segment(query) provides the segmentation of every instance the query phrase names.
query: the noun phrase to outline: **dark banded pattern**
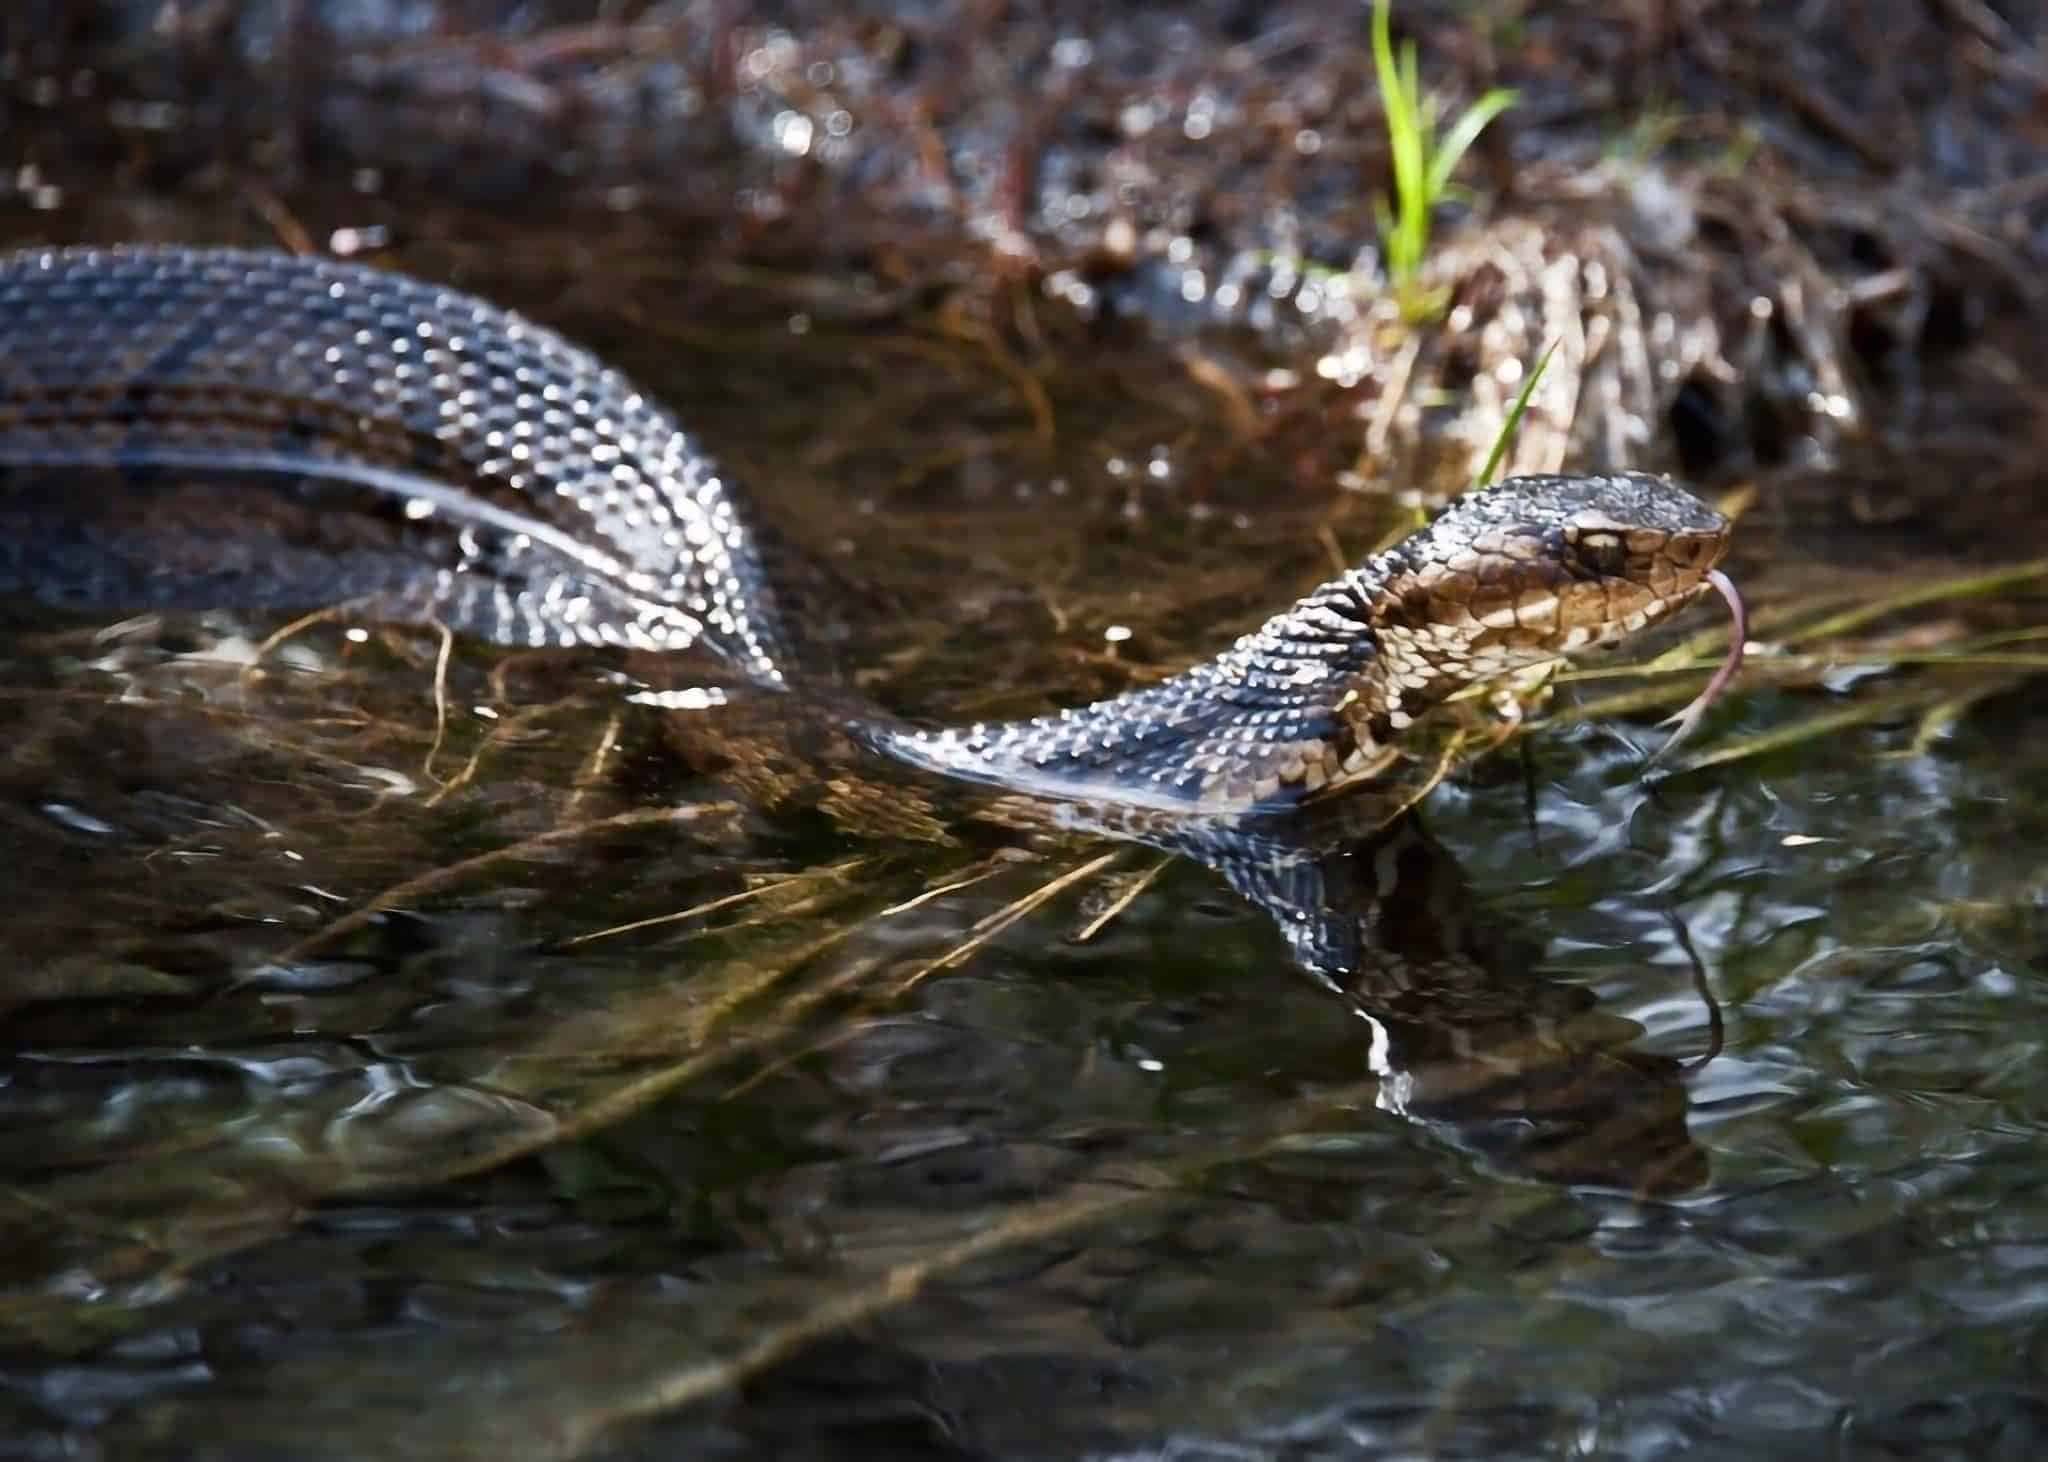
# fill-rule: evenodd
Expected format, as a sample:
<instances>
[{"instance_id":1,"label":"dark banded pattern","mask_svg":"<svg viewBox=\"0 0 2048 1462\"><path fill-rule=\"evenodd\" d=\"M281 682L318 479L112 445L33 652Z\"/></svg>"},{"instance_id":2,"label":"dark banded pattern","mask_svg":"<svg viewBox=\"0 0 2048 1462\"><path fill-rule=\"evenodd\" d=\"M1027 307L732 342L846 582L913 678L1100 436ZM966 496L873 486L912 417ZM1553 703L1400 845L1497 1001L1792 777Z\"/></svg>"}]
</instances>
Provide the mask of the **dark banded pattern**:
<instances>
[{"instance_id":1,"label":"dark banded pattern","mask_svg":"<svg viewBox=\"0 0 2048 1462\"><path fill-rule=\"evenodd\" d=\"M1728 544L1728 523L1681 489L1648 475L1519 478L1463 499L1415 535L1311 593L1212 660L1158 685L1055 715L996 725L920 731L852 706L848 691L812 685L792 657L769 578L733 487L667 412L602 362L552 331L467 294L361 265L239 249L142 248L36 250L0 258L0 469L11 506L31 509L0 541L0 585L87 602L214 602L303 607L350 600L371 616L439 622L502 643L712 647L761 684L817 694L878 750L942 772L1039 793L1219 812L1284 806L1371 778L1424 709L1463 685L1612 640L1667 616L1699 594ZM179 526L170 507L117 544L63 495L87 490L80 474L112 471L134 479L267 480L265 491L230 490Z\"/></svg>"}]
</instances>

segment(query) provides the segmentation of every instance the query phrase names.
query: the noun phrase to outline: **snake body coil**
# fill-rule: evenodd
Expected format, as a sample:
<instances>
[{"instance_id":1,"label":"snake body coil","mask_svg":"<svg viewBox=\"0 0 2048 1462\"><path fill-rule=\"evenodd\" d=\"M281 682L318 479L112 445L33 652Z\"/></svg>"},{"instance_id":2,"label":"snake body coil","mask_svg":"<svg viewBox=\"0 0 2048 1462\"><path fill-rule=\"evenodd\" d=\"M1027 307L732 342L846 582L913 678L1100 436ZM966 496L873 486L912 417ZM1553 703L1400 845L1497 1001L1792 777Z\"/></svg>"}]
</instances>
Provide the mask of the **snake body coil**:
<instances>
[{"instance_id":1,"label":"snake body coil","mask_svg":"<svg viewBox=\"0 0 2048 1462\"><path fill-rule=\"evenodd\" d=\"M359 265L239 249L40 249L0 259L0 501L29 515L0 538L0 587L84 600L312 605L350 599L374 616L435 620L505 644L709 645L766 686L807 689L782 630L774 592L730 484L674 420L623 377L554 332L467 294ZM848 724L881 751L948 773L1035 791L1213 811L1285 805L1371 776L1416 715L1462 685L1614 639L1668 615L1698 595L1727 545L1728 523L1682 490L1651 476L1521 477L1462 500L1415 535L1311 593L1215 658L1165 682L1088 706L1026 721L927 732L854 710ZM274 478L272 493L239 493L177 540L165 514L139 528L143 551L113 552L108 530L63 497L89 471L179 479Z\"/></svg>"}]
</instances>

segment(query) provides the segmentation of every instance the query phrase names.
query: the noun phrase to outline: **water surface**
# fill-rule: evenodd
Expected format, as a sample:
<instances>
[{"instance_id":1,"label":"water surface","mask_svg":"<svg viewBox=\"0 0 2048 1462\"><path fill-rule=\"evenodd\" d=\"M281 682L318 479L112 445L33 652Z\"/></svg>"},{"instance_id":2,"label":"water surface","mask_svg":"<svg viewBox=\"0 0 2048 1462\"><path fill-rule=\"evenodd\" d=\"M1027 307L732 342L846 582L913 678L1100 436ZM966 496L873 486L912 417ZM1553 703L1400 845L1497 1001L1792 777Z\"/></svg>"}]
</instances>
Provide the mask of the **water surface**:
<instances>
[{"instance_id":1,"label":"water surface","mask_svg":"<svg viewBox=\"0 0 2048 1462\"><path fill-rule=\"evenodd\" d=\"M1779 753L1644 784L1645 720L1556 727L1530 738L1528 772L1500 757L1432 795L1421 840L1371 845L1332 877L1405 861L1374 949L1340 992L1303 974L1275 922L1197 860L1037 825L925 782L886 786L818 760L813 727L708 663L497 653L411 630L218 614L66 616L14 605L0 637L0 813L10 876L0 1114L6 1336L0 1455L196 1457L1662 1456L2034 1456L2048 1430L2048 1237L2039 722L2023 684L1925 737L1918 704ZM818 578L811 628L878 699L911 713L966 720L1076 702L1199 655L1397 525L1399 510L1240 443L1174 356L1120 333L1036 363L1034 396L987 337L929 308L835 315L801 279L678 279L650 231L569 253L539 220L518 235L456 210L423 214L398 262L541 313L628 367L716 446ZM1838 689L1756 690L1711 728L1723 742L1845 704ZM1812 590L1825 572L1779 536L1744 565L1760 603ZM96 214L10 223L19 238L131 230ZM293 203L324 226L359 205L313 195ZM634 700L649 685L697 692L680 711ZM1391 966L1435 940L1441 963Z\"/></svg>"}]
</instances>

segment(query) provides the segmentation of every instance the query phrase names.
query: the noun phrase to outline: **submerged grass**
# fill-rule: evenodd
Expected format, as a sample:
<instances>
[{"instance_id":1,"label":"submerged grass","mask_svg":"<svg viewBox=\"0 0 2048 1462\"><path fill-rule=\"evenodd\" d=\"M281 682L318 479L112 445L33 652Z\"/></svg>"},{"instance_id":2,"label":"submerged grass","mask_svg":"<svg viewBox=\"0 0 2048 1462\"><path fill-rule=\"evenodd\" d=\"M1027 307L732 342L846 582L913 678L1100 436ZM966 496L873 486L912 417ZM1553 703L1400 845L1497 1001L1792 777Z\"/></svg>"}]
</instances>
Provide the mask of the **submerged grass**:
<instances>
[{"instance_id":1,"label":"submerged grass","mask_svg":"<svg viewBox=\"0 0 2048 1462\"><path fill-rule=\"evenodd\" d=\"M1931 643L1924 621L1908 621L1891 637L1851 639L1852 632L1938 605L1993 600L2048 581L2048 560L2031 560L2009 566L1926 579L1871 598L1825 593L1768 607L1755 618L1754 633L1770 632L1743 672L1745 687L1829 692L1836 703L1757 731L1730 733L1672 764L1672 774L1737 763L1823 741L1853 728L1912 718L1916 727L1902 755L1924 750L1972 706L2048 670L2048 654L2007 648L2048 637L2048 624L2022 626L1986 635L1967 635L1952 627L1933 631L1951 636L1949 644ZM1722 658L1728 632L1723 628L1701 633L1653 658L1561 670L1555 683L1581 685L1619 678L1647 677L1652 683L1583 701L1550 717L1556 725L1613 719L1686 703ZM1845 672L1864 672L1844 689L1838 684Z\"/></svg>"},{"instance_id":2,"label":"submerged grass","mask_svg":"<svg viewBox=\"0 0 2048 1462\"><path fill-rule=\"evenodd\" d=\"M665 984L612 991L525 1029L523 1043L497 1036L466 1084L451 1070L449 1088L499 1096L531 1120L461 1134L396 1138L373 1165L310 1149L245 1181L252 1159L209 1128L145 1153L3 1195L26 1214L16 1233L89 1235L91 1251L78 1267L99 1281L128 1276L139 1290L302 1223L307 1207L332 1194L366 1195L474 1177L604 1135L679 1094L724 1104L898 1011L929 979L963 964L1020 925L1025 939L1042 938L1043 919L1027 921L1087 890L1109 893L1111 901L1073 939L1097 938L1167 865L1156 860L1134 874L1114 867L1118 853L1069 849L1021 865L1002 854L898 859L883 852L820 860L790 873L774 860L661 912L595 918L548 952L577 950L575 961L602 954L637 935L671 961ZM679 1345L659 1364L623 1365L576 1405L550 1416L545 1455L578 1456L599 1450L618 1428L699 1399L730 1392L812 1341L900 1306L927 1288L1004 1255L1145 1207L1173 1202L1203 1178L1287 1148L1332 1114L1342 1116L1377 1099L1376 1084L1331 1089L1268 1112L1256 1130L1142 1168L1114 1157L1095 1158L973 1233L933 1228L930 1244L895 1263L852 1246L806 1277L804 1304L735 1333L720 1354ZM1959 639L1848 641L1878 621L1968 599L2027 592L2048 576L2048 561L1913 583L1873 600L1844 593L1766 608L1757 618L1779 653L1758 655L1751 683L1826 691L1833 699L1815 713L1702 746L1677 769L1721 766L1823 740L1849 727L1910 719L1919 750L1972 703L2048 666L2048 657L2019 647L2048 635L2048 625ZM424 868L382 841L401 819L367 818L363 859L399 866L379 891L361 893L274 964L327 954L364 932L383 910L492 909L573 848L588 856L625 831L674 828L678 843L706 861L727 844L731 809L706 801L689 808L608 809L602 769L617 758L620 715L586 713L590 741L570 792L533 831L493 830L494 846ZM406 765L437 789L408 805L429 808L522 792L498 758L518 749L516 733L559 710L590 713L590 699L518 707L480 733L449 712L463 703L444 652L418 667L431 696L412 695L412 720L373 728L392 743L374 753L351 741L352 761ZM1649 678L1625 694L1583 702L1553 723L1667 708L1687 700L1719 659L1726 631L1706 632L1654 660L1566 673L1558 681L1590 684L1626 674ZM899 916L986 882L1005 881L994 911L885 960L872 957L904 923ZM1226 572L1259 579L1274 575L1271 558L1232 539L1191 549L1209 558L1180 562L1173 603L1193 621ZM1551 357L1548 349L1529 374L1474 486L1484 486L1503 460ZM255 719L281 761L338 763L342 753L309 737L297 748L278 736L290 718ZM1130 581L1105 574L1100 563L1075 578L1103 584L1078 615L1104 618L1128 605ZM1415 89L1412 45L1397 69L1420 127L1411 118L1410 148L1434 120ZM154 1180L167 1196L147 1223L121 1217L138 1206L135 1194ZM1032 439L1054 418L1020 379ZM378 1029L376 1020L309 1006L338 1029ZM237 1037L179 1030L180 1044L231 1049ZM344 856L342 886L376 891L380 883ZM1880 671L1843 692L1829 677L1848 667ZM1159 556L1159 536L1130 549L1133 562ZM1500 722L1491 741L1507 741L1530 723ZM1461 739L1446 750L1439 775L1470 747ZM1018 678L1006 664L987 673L998 686ZM437 754L453 771L426 777ZM216 1010L248 998L225 991ZM1075 431L1068 415L1058 418L1062 438Z\"/></svg>"}]
</instances>

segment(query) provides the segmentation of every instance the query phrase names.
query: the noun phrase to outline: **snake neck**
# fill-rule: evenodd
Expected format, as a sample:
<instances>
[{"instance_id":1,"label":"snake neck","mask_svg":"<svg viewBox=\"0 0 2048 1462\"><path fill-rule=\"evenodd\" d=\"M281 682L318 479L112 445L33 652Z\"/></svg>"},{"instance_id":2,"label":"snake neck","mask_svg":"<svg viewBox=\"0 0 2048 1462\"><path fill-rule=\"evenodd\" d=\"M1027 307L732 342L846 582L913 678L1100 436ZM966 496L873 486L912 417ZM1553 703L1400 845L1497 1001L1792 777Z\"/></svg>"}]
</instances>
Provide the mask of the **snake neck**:
<instances>
[{"instance_id":1,"label":"snake neck","mask_svg":"<svg viewBox=\"0 0 2048 1462\"><path fill-rule=\"evenodd\" d=\"M1219 656L1156 684L1087 705L1027 719L932 730L876 722L861 730L880 750L935 771L1054 796L1113 795L1121 801L1203 811L1250 811L1286 806L1374 775L1392 762L1397 733L1454 684L1448 677L1408 674L1382 651L1373 607L1383 600L1388 577L1404 566L1397 553L1332 580L1241 638Z\"/></svg>"}]
</instances>

